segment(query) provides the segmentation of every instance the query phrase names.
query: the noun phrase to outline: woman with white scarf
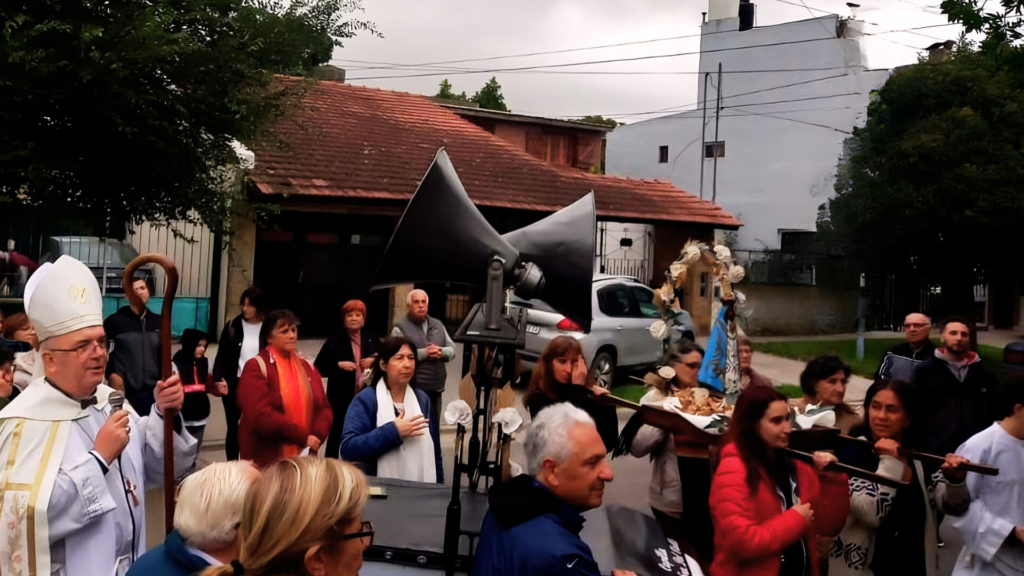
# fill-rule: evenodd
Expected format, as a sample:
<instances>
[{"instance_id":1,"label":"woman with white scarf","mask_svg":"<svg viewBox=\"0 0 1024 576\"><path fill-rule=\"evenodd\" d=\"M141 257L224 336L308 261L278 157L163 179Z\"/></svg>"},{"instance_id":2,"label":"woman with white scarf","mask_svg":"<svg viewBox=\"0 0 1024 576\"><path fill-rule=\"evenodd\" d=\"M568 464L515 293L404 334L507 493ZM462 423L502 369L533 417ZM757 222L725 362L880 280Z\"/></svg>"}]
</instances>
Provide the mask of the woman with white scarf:
<instances>
[{"instance_id":1,"label":"woman with white scarf","mask_svg":"<svg viewBox=\"0 0 1024 576\"><path fill-rule=\"evenodd\" d=\"M439 423L426 418L431 412L430 401L426 394L412 387L412 380L415 373L416 347L404 337L389 337L381 340L371 385L357 394L348 409L342 434L340 454L343 460L361 463L367 475L430 483L443 483L443 470L439 439Z\"/></svg>"}]
</instances>

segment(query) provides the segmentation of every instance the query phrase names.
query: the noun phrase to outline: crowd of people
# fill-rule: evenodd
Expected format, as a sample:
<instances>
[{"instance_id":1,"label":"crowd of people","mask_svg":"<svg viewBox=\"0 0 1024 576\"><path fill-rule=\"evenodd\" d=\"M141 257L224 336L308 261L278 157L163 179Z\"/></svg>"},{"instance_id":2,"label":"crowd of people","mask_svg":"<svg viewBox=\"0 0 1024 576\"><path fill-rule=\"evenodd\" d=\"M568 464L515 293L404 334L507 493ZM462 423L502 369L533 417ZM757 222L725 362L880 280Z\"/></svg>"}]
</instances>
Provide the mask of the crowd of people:
<instances>
[{"instance_id":1,"label":"crowd of people","mask_svg":"<svg viewBox=\"0 0 1024 576\"><path fill-rule=\"evenodd\" d=\"M297 349L300 320L287 310L266 310L262 293L252 287L241 296L241 314L225 325L212 366L206 355L210 338L199 330L186 330L173 360L175 374L163 381L159 368L159 316L146 309L149 289L142 279L133 288L143 304L123 308L103 322L100 290L89 268L70 257L40 267L26 285L25 313L4 319L0 352L0 461L7 462L0 484L5 546L0 546L0 574L216 576L241 575L357 575L376 528L361 515L368 496L367 475L433 484L444 483L440 436L441 394L455 347L441 322L429 316L426 292L415 290L407 296L407 313L384 339L366 330L367 306L352 300L342 307L342 329L326 341L312 364ZM677 552L711 575L937 574L942 521L957 529L964 543L953 574L1024 574L1024 377L995 378L972 349L972 324L955 316L940 323L940 347L930 344L931 319L915 313L906 320L907 343L887 353L859 409L847 402L851 367L834 355L808 361L799 381L804 397L790 400L752 367L753 344L741 336L738 345L742 387L721 443L709 448L633 417L620 432L616 410L603 401L576 338L554 337L536 365L522 401L532 420L525 438L525 473L493 487L472 562L474 574L602 574L591 549L580 536L586 511L602 506L606 484L615 479L610 456L651 459L650 511ZM175 475L180 481L172 532L158 548L146 552L144 489L163 484L164 417L172 418ZM704 351L692 341L672 343L640 404L651 405L698 386ZM851 439L815 452L805 462L789 451L794 415L810 409L834 411L836 427ZM228 422L227 462L196 468L197 456L211 411L210 395L222 398ZM998 467L998 477L967 472L967 462ZM835 471L837 462L877 475L863 478ZM941 456L941 466L908 450Z\"/></svg>"}]
</instances>

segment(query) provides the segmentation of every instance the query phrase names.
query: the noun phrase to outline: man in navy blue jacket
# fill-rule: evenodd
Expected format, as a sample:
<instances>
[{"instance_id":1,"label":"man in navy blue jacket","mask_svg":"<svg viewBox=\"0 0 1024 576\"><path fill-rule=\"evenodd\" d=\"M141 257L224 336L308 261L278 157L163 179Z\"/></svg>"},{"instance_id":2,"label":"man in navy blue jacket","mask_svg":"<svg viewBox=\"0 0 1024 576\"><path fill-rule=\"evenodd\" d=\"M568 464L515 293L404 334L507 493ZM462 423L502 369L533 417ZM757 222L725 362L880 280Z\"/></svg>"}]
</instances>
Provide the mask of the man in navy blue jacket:
<instances>
[{"instance_id":1,"label":"man in navy blue jacket","mask_svg":"<svg viewBox=\"0 0 1024 576\"><path fill-rule=\"evenodd\" d=\"M483 522L479 543L474 555L473 573L497 576L530 574L535 576L556 575L597 576L601 574L589 546L578 536L585 522L581 512L599 507L603 502L604 484L613 481L614 475L607 459L605 446L591 417L585 412L567 403L560 403L541 410L532 423L525 446L528 472L491 489L489 495L489 510ZM612 575L623 576L632 573L614 570Z\"/></svg>"}]
</instances>

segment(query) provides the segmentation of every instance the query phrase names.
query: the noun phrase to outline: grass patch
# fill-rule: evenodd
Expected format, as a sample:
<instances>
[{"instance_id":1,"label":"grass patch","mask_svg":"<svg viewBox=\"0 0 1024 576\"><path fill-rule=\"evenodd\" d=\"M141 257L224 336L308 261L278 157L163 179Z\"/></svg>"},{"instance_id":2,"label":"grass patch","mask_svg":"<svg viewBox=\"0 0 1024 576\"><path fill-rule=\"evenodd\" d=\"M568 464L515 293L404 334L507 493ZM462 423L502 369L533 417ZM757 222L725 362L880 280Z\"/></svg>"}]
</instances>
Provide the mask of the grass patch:
<instances>
[{"instance_id":1,"label":"grass patch","mask_svg":"<svg viewBox=\"0 0 1024 576\"><path fill-rule=\"evenodd\" d=\"M856 338L844 339L813 341L769 342L754 344L757 351L805 362L823 354L835 354L851 365L852 373L867 378L872 378L886 352L890 349L904 342L903 338L865 339L865 360L856 360ZM1001 375L1004 369L1002 361L1002 349L993 346L979 345L979 351L983 364L997 375Z\"/></svg>"},{"instance_id":2,"label":"grass patch","mask_svg":"<svg viewBox=\"0 0 1024 576\"><path fill-rule=\"evenodd\" d=\"M613 387L610 391L611 394L615 396L635 403L639 403L640 399L647 393L648 389L645 385L634 385L624 385Z\"/></svg>"},{"instance_id":3,"label":"grass patch","mask_svg":"<svg viewBox=\"0 0 1024 576\"><path fill-rule=\"evenodd\" d=\"M784 395L788 398L794 399L803 397L803 392L800 386L791 384L782 384L775 387L775 389Z\"/></svg>"}]
</instances>

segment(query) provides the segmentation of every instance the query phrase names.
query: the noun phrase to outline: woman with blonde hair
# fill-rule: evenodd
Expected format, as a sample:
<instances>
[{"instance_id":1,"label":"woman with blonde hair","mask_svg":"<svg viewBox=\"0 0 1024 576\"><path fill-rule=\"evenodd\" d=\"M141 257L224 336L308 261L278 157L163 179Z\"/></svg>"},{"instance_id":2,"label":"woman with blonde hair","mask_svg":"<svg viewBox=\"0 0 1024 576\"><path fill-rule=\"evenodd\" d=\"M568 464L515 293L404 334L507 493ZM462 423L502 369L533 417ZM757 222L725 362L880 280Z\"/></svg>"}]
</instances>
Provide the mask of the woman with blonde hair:
<instances>
[{"instance_id":1,"label":"woman with blonde hair","mask_svg":"<svg viewBox=\"0 0 1024 576\"><path fill-rule=\"evenodd\" d=\"M367 498L367 486L364 474L350 464L332 458L305 457L278 461L265 470L262 475L249 489L239 531L242 543L238 561L205 570L203 576L356 576L361 568L363 551L373 542L374 532L372 523L362 521L362 510Z\"/></svg>"}]
</instances>

